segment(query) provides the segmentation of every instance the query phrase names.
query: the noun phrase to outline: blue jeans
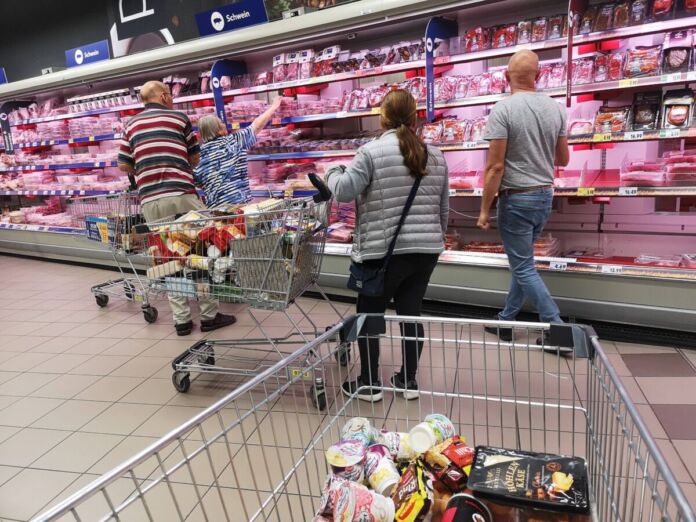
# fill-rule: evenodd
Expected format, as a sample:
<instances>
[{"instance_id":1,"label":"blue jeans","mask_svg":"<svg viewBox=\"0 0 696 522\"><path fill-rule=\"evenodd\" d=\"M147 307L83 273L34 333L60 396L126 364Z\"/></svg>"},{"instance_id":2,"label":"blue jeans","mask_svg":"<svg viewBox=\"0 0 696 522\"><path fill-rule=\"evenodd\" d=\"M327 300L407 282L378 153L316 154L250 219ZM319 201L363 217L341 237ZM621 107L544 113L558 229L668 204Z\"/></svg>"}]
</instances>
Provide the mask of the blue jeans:
<instances>
[{"instance_id":1,"label":"blue jeans","mask_svg":"<svg viewBox=\"0 0 696 522\"><path fill-rule=\"evenodd\" d=\"M514 320L527 301L531 302L538 312L541 322L561 322L560 313L545 284L539 275L534 264L534 241L541 233L551 213L553 194L552 188L537 191L504 195L498 200L498 226L510 267L512 279L504 310L499 314L499 320Z\"/></svg>"}]
</instances>

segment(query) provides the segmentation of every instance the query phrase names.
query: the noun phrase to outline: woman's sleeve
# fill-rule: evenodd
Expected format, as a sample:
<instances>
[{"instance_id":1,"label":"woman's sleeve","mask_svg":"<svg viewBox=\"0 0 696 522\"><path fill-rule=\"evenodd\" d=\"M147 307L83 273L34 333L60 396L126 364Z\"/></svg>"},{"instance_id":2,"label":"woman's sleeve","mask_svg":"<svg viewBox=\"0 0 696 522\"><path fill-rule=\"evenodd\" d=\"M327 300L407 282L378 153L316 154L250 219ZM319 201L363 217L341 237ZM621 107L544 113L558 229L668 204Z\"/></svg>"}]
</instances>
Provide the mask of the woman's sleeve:
<instances>
[{"instance_id":1,"label":"woman's sleeve","mask_svg":"<svg viewBox=\"0 0 696 522\"><path fill-rule=\"evenodd\" d=\"M371 182L373 170L372 160L370 156L360 148L354 159L348 167L338 166L330 169L327 174L326 181L335 198L340 202L349 202L354 200L367 189Z\"/></svg>"},{"instance_id":2,"label":"woman's sleeve","mask_svg":"<svg viewBox=\"0 0 696 522\"><path fill-rule=\"evenodd\" d=\"M257 141L256 136L251 127L246 128L235 132L228 135L226 139L227 144L236 147L246 150L250 148L255 145Z\"/></svg>"}]
</instances>

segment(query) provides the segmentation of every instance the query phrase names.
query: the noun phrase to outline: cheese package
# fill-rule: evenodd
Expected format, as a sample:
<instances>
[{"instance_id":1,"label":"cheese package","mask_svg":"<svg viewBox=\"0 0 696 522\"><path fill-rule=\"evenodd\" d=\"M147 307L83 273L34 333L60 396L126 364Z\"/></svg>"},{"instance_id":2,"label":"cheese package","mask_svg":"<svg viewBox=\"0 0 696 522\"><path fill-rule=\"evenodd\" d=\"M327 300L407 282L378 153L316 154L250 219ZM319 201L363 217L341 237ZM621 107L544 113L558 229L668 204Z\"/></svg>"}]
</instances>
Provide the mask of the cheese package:
<instances>
[{"instance_id":1,"label":"cheese package","mask_svg":"<svg viewBox=\"0 0 696 522\"><path fill-rule=\"evenodd\" d=\"M178 260L174 260L166 263L149 268L146 273L148 279L152 280L164 278L164 277L173 275L181 271L183 268L182 264Z\"/></svg>"},{"instance_id":2,"label":"cheese package","mask_svg":"<svg viewBox=\"0 0 696 522\"><path fill-rule=\"evenodd\" d=\"M191 250L191 246L184 242L176 240L167 239L165 243L168 250L176 255L183 257L187 256Z\"/></svg>"}]
</instances>

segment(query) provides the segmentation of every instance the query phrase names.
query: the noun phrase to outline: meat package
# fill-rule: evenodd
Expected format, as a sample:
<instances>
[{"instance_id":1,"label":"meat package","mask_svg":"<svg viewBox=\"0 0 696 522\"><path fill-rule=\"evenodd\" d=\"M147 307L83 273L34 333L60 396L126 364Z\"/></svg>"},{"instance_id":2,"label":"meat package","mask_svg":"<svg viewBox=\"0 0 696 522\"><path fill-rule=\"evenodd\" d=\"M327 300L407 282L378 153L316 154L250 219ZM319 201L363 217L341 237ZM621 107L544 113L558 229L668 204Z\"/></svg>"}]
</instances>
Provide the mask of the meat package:
<instances>
[{"instance_id":1,"label":"meat package","mask_svg":"<svg viewBox=\"0 0 696 522\"><path fill-rule=\"evenodd\" d=\"M608 63L607 78L610 81L615 81L619 80L623 78L623 67L625 56L625 52L616 52L609 55Z\"/></svg>"},{"instance_id":2,"label":"meat package","mask_svg":"<svg viewBox=\"0 0 696 522\"><path fill-rule=\"evenodd\" d=\"M696 0L684 0L684 4L683 8L687 13L692 14L696 11Z\"/></svg>"},{"instance_id":3,"label":"meat package","mask_svg":"<svg viewBox=\"0 0 696 522\"><path fill-rule=\"evenodd\" d=\"M626 27L629 25L630 13L630 7L631 9L630 1L624 0L617 3L614 8L613 19L613 27L614 29Z\"/></svg>"},{"instance_id":4,"label":"meat package","mask_svg":"<svg viewBox=\"0 0 696 522\"><path fill-rule=\"evenodd\" d=\"M630 106L612 107L605 106L600 108L595 118L595 133L618 132L624 132L627 128L628 116L630 112Z\"/></svg>"},{"instance_id":5,"label":"meat package","mask_svg":"<svg viewBox=\"0 0 696 522\"><path fill-rule=\"evenodd\" d=\"M663 20L671 17L674 15L676 4L676 0L653 0L652 5L650 11L650 18L655 21L659 20Z\"/></svg>"},{"instance_id":6,"label":"meat package","mask_svg":"<svg viewBox=\"0 0 696 522\"><path fill-rule=\"evenodd\" d=\"M539 75L536 84L537 90L553 89L557 89L563 86L565 82L565 64L560 62L553 63L541 63L539 69Z\"/></svg>"},{"instance_id":7,"label":"meat package","mask_svg":"<svg viewBox=\"0 0 696 522\"><path fill-rule=\"evenodd\" d=\"M595 71L594 72L594 82L603 82L608 81L609 54L600 54L595 57L594 64Z\"/></svg>"},{"instance_id":8,"label":"meat package","mask_svg":"<svg viewBox=\"0 0 696 522\"><path fill-rule=\"evenodd\" d=\"M481 51L489 48L489 33L488 29L479 26L471 29L466 32L465 39L465 47L464 49L466 53Z\"/></svg>"},{"instance_id":9,"label":"meat package","mask_svg":"<svg viewBox=\"0 0 696 522\"><path fill-rule=\"evenodd\" d=\"M499 26L494 29L491 44L492 48L503 48L515 45L517 33L517 25L513 23Z\"/></svg>"},{"instance_id":10,"label":"meat package","mask_svg":"<svg viewBox=\"0 0 696 522\"><path fill-rule=\"evenodd\" d=\"M445 103L450 101L454 98L457 82L457 77L446 76L448 77L439 77L434 80L434 98L437 103Z\"/></svg>"},{"instance_id":11,"label":"meat package","mask_svg":"<svg viewBox=\"0 0 696 522\"><path fill-rule=\"evenodd\" d=\"M664 267L675 268L680 266L682 262L682 256L678 255L663 255L645 254L641 254L635 258L634 262L641 265L646 265Z\"/></svg>"},{"instance_id":12,"label":"meat package","mask_svg":"<svg viewBox=\"0 0 696 522\"><path fill-rule=\"evenodd\" d=\"M569 125L568 134L571 136L576 136L592 134L594 126L593 122L588 120L575 120Z\"/></svg>"},{"instance_id":13,"label":"meat package","mask_svg":"<svg viewBox=\"0 0 696 522\"><path fill-rule=\"evenodd\" d=\"M594 32L601 32L606 31L612 28L614 11L614 4L608 3L600 6L597 12L593 29Z\"/></svg>"},{"instance_id":14,"label":"meat package","mask_svg":"<svg viewBox=\"0 0 696 522\"><path fill-rule=\"evenodd\" d=\"M531 42L532 24L532 20L527 20L518 22L517 27L517 44L526 44Z\"/></svg>"},{"instance_id":15,"label":"meat package","mask_svg":"<svg viewBox=\"0 0 696 522\"><path fill-rule=\"evenodd\" d=\"M623 74L625 78L631 78L645 76L655 75L659 74L660 68L660 60L662 49L662 45L656 45L652 46L641 46L631 49L626 52L626 56L624 64Z\"/></svg>"},{"instance_id":16,"label":"meat package","mask_svg":"<svg viewBox=\"0 0 696 522\"><path fill-rule=\"evenodd\" d=\"M547 37L549 40L553 39L557 39L563 37L564 25L566 22L566 18L563 14L559 14L551 17L549 17L548 26Z\"/></svg>"},{"instance_id":17,"label":"meat package","mask_svg":"<svg viewBox=\"0 0 696 522\"><path fill-rule=\"evenodd\" d=\"M662 128L667 129L681 129L689 127L693 116L694 98L694 92L690 89L681 89L666 92L663 99L662 120Z\"/></svg>"},{"instance_id":18,"label":"meat package","mask_svg":"<svg viewBox=\"0 0 696 522\"><path fill-rule=\"evenodd\" d=\"M648 130L654 130L658 128L660 119L660 111L662 103L662 91L651 91L649 92L639 92L634 94L632 114L632 128L635 131Z\"/></svg>"},{"instance_id":19,"label":"meat package","mask_svg":"<svg viewBox=\"0 0 696 522\"><path fill-rule=\"evenodd\" d=\"M548 21L546 17L539 17L541 18L534 19L532 25L532 32L531 41L536 42L543 41L547 39L547 31Z\"/></svg>"},{"instance_id":20,"label":"meat package","mask_svg":"<svg viewBox=\"0 0 696 522\"><path fill-rule=\"evenodd\" d=\"M592 32L595 24L595 20L597 15L597 6L589 6L585 11L582 16L580 23L579 30L579 34L583 35L588 34Z\"/></svg>"},{"instance_id":21,"label":"meat package","mask_svg":"<svg viewBox=\"0 0 696 522\"><path fill-rule=\"evenodd\" d=\"M591 57L587 57L583 58L579 58L572 61L572 83L575 85L587 84L593 82L594 78L594 70L595 60Z\"/></svg>"},{"instance_id":22,"label":"meat package","mask_svg":"<svg viewBox=\"0 0 696 522\"><path fill-rule=\"evenodd\" d=\"M459 143L470 141L471 122L465 120L461 121L454 119L445 119L442 123L442 127L441 142L446 143L450 142Z\"/></svg>"},{"instance_id":23,"label":"meat package","mask_svg":"<svg viewBox=\"0 0 696 522\"><path fill-rule=\"evenodd\" d=\"M621 186L636 186L638 187L665 186L665 176L662 164L654 162L638 161L626 161L622 167L620 174L620 182Z\"/></svg>"},{"instance_id":24,"label":"meat package","mask_svg":"<svg viewBox=\"0 0 696 522\"><path fill-rule=\"evenodd\" d=\"M648 0L632 0L630 4L629 19L629 25L640 25L644 23L648 16Z\"/></svg>"},{"instance_id":25,"label":"meat package","mask_svg":"<svg viewBox=\"0 0 696 522\"><path fill-rule=\"evenodd\" d=\"M662 72L664 74L688 71L691 61L692 48L694 33L693 29L674 31L666 35L663 47Z\"/></svg>"}]
</instances>

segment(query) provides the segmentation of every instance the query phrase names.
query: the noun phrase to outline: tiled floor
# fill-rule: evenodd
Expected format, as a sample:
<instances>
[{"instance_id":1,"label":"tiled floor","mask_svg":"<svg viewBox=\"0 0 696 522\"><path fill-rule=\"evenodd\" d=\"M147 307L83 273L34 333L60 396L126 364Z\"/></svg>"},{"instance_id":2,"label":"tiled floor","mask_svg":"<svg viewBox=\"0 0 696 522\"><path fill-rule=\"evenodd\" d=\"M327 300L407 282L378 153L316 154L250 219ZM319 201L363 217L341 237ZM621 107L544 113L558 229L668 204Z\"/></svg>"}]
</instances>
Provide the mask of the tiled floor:
<instances>
[{"instance_id":1,"label":"tiled floor","mask_svg":"<svg viewBox=\"0 0 696 522\"><path fill-rule=\"evenodd\" d=\"M176 337L166 302L157 303L161 316L155 325L146 324L137 306L112 301L106 309L98 309L89 288L116 275L112 272L4 256L0 255L0 424L0 521L25 521L103 474L199 413L243 380L207 376L197 380L186 395L175 391L171 382L171 360L202 336L197 330L186 340ZM123 521L147 519L144 509L165 509L169 514L156 520L240 520L246 517L229 512L230 504L243 513L253 513L268 496L257 493L253 489L272 491L275 483L267 477L284 475L299 458L308 477L289 485L288 494L278 499L279 511L303 513L302 495L319 493L321 478L309 477L312 470L320 470L321 452L302 453L308 440L325 428L327 440L335 436L335 427L307 403L306 394L292 388L276 399L270 412L266 404L254 415L250 406L259 402L258 389L241 398L160 454L163 464L151 458L135 466L132 479L141 489L150 487L148 507L134 501L122 514ZM696 498L696 351L605 342L601 343L693 506ZM510 385L496 369L509 369L510 360L492 357L478 347L463 359L444 341L431 347L430 370L421 372L421 383L459 391L495 393L498 388L509 394ZM541 374L544 388L521 381L533 398L541 391L550 395L574 392L567 380L569 369L554 356L533 353L513 362L517 368ZM359 414L397 422L399 414L420 418L424 400L399 412L395 398L372 407L348 404L343 416ZM456 416L465 412L486 417L505 439L509 434L497 420L507 414L505 408L483 408L463 402L457 410L449 400L441 406ZM216 339L258 336L249 317L240 313L238 324L209 336ZM325 303L303 299L303 305L321 327L337 320ZM134 489L130 477L124 477L109 485L113 503L123 502ZM570 415L543 419L566 436L576 424ZM103 496L91 499L84 520L93 520L107 511ZM289 329L270 314L262 314L264 327L275 336ZM333 367L327 380L330 401L341 378ZM220 437L220 429L241 416L244 421ZM522 414L523 431L541 420L530 411L528 424ZM198 456L189 466L175 464L183 454ZM154 477L163 466L171 475L160 483ZM577 381L577 393L584 394L584 379ZM472 339L483 339L481 330L471 331ZM583 447L583 435L578 435L573 447ZM472 425L472 437L481 431L481 426ZM201 446L200 440L214 440L209 447ZM587 367L577 366L578 374L587 373ZM259 351L251 351L256 359L265 357ZM302 514L283 519L304 520ZM226 310L239 311L239 307L227 305ZM247 479L255 476L255 487ZM461 376L452 367L462 368Z\"/></svg>"}]
</instances>

